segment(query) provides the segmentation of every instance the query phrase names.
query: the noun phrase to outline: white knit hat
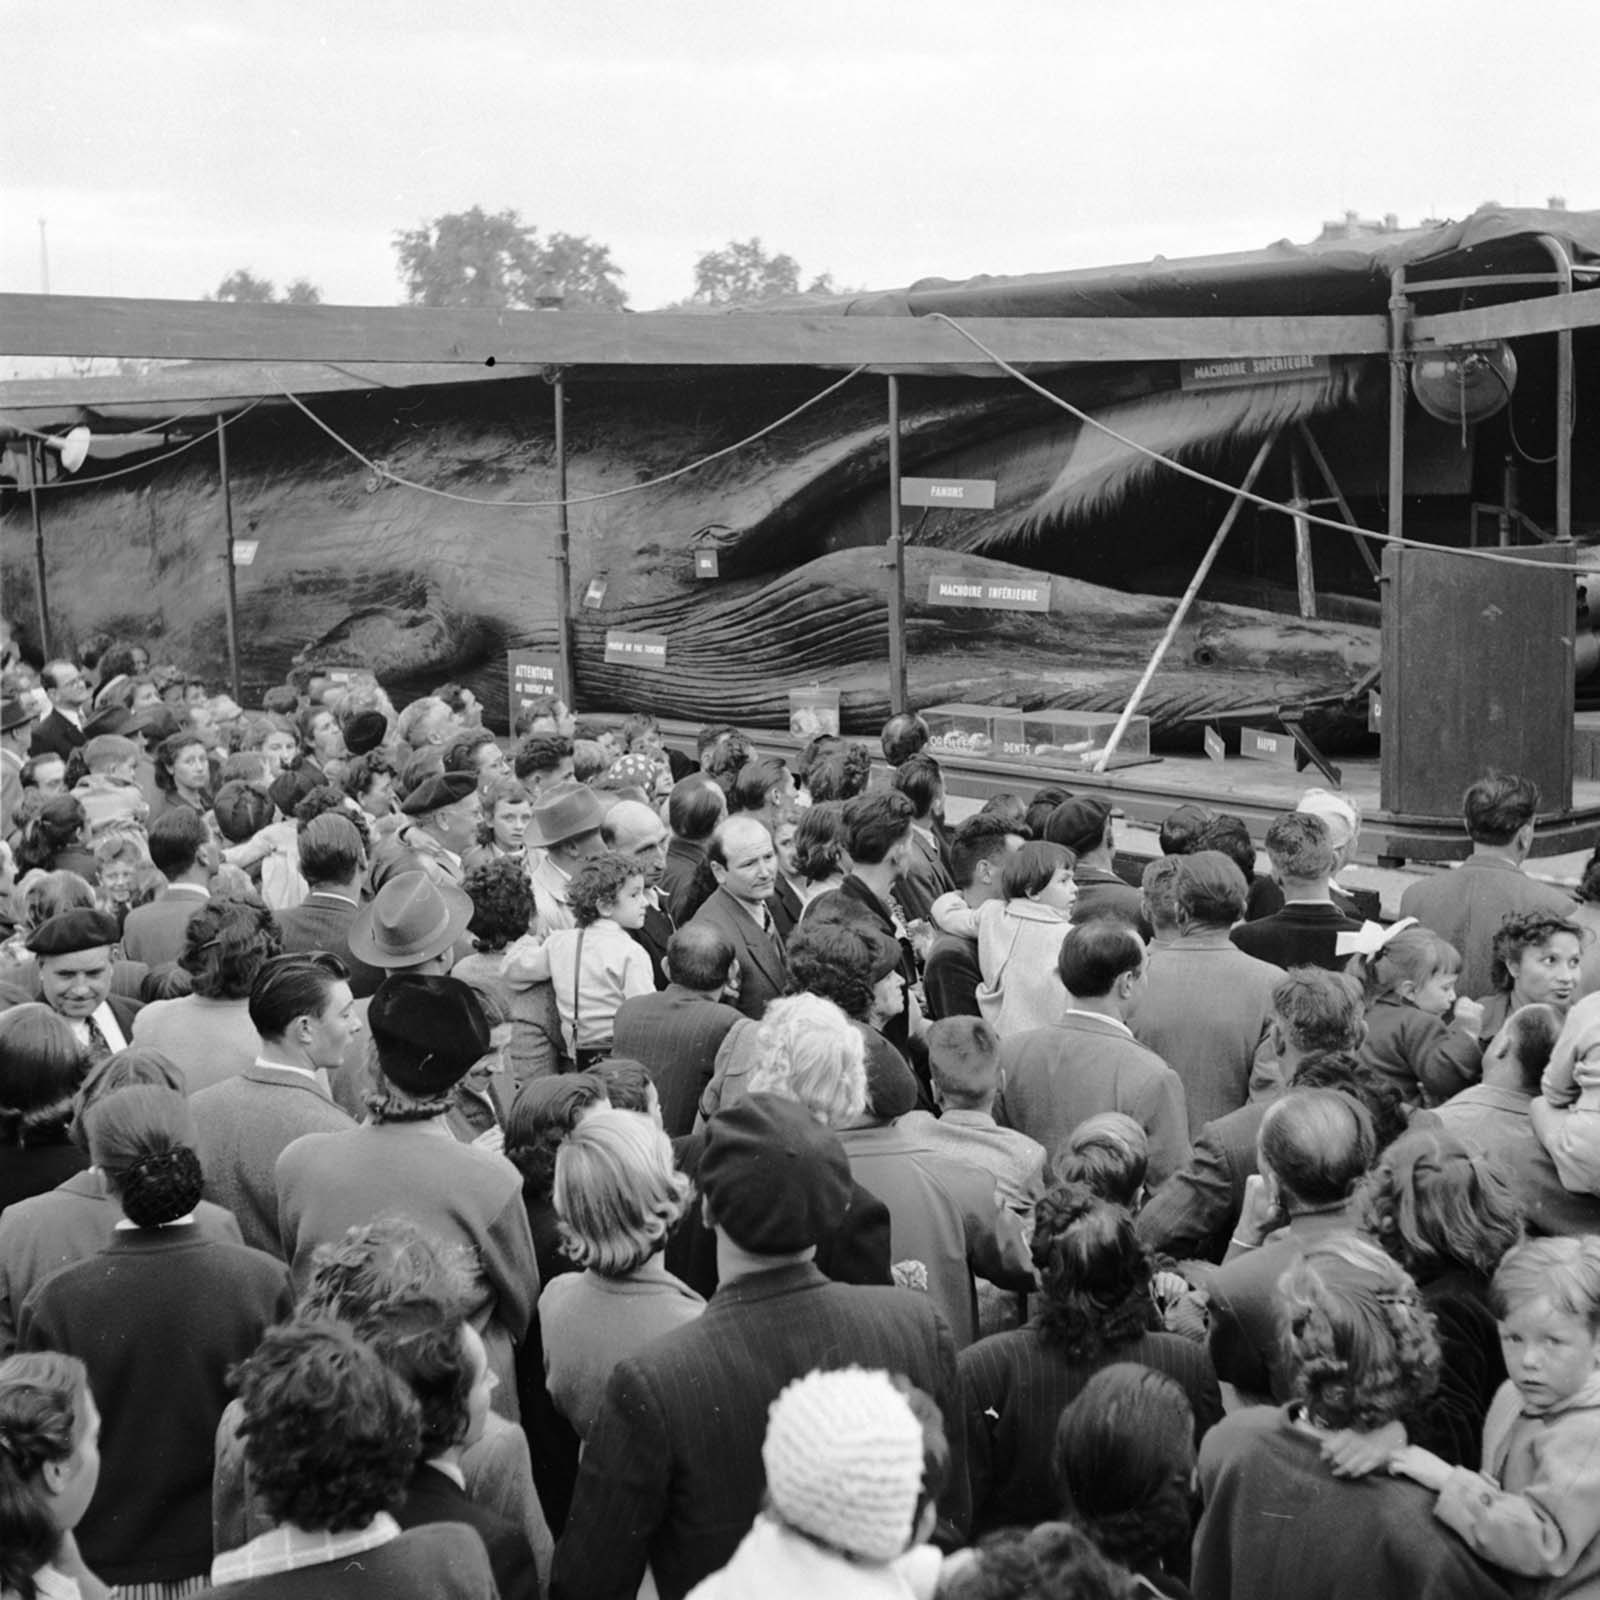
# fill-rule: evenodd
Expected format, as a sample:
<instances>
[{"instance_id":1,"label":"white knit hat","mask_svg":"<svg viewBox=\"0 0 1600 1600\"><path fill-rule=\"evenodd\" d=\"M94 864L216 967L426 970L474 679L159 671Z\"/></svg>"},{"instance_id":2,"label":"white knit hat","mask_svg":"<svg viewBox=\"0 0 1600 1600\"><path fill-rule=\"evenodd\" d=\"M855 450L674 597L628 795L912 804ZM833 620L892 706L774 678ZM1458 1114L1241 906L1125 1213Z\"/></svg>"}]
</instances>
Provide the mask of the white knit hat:
<instances>
[{"instance_id":1,"label":"white knit hat","mask_svg":"<svg viewBox=\"0 0 1600 1600\"><path fill-rule=\"evenodd\" d=\"M811 1373L789 1384L771 1405L763 1455L771 1507L787 1524L829 1545L874 1561L888 1561L903 1552L910 1541L923 1475L923 1429L907 1401L884 1372L849 1368Z\"/></svg>"}]
</instances>

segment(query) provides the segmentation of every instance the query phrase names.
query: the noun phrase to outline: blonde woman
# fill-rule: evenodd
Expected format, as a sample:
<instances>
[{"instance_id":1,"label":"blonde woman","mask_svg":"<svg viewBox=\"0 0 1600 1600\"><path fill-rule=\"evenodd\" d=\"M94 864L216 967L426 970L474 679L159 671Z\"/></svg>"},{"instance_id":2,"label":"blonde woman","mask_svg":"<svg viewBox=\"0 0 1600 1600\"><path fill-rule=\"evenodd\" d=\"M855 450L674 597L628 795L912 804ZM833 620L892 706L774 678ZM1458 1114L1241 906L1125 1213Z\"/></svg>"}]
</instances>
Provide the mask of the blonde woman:
<instances>
[{"instance_id":1,"label":"blonde woman","mask_svg":"<svg viewBox=\"0 0 1600 1600\"><path fill-rule=\"evenodd\" d=\"M568 1252L585 1270L553 1278L546 1285L539 1304L548 1387L553 1400L581 1438L588 1435L614 1366L651 1342L700 1316L705 1301L665 1268L659 1257L669 1233L690 1204L690 1181L675 1169L670 1140L648 1116L604 1107L589 1114L569 1133L557 1152L553 1198Z\"/></svg>"}]
</instances>

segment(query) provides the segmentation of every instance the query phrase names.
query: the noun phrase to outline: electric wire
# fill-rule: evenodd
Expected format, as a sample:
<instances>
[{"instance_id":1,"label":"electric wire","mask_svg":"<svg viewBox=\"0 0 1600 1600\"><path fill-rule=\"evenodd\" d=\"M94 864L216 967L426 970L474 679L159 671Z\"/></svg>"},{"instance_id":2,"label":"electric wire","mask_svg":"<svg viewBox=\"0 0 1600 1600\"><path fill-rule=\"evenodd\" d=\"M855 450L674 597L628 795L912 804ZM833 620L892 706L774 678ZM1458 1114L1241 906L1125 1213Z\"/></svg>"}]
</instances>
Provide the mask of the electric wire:
<instances>
[{"instance_id":1,"label":"electric wire","mask_svg":"<svg viewBox=\"0 0 1600 1600\"><path fill-rule=\"evenodd\" d=\"M65 476L35 485L39 492L97 485L146 470L183 454L209 439L216 437L223 427L241 419L264 402L258 397L240 411L214 427L186 441L173 449L122 468L88 477Z\"/></svg>"}]
</instances>

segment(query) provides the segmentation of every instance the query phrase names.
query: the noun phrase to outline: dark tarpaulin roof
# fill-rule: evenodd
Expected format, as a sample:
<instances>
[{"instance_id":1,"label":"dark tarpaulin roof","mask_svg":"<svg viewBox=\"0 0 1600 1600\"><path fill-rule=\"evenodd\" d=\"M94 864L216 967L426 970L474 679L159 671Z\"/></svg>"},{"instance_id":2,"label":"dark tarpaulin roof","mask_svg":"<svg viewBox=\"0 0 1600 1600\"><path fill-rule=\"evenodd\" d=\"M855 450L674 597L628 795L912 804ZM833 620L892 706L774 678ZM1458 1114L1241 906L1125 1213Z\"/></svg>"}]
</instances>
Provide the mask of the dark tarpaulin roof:
<instances>
[{"instance_id":1,"label":"dark tarpaulin roof","mask_svg":"<svg viewBox=\"0 0 1600 1600\"><path fill-rule=\"evenodd\" d=\"M1100 317L1358 314L1385 312L1392 269L1403 264L1418 279L1495 272L1552 271L1553 259L1537 240L1544 233L1559 240L1574 263L1600 264L1600 213L1485 207L1464 220L1427 228L1295 244L1285 240L1258 251L1006 277L979 276L962 282L927 278L902 289L829 299L804 297L804 309L841 311L853 315L920 316L939 311L953 317ZM1520 299L1539 292L1537 286L1511 287L1494 294L1486 285L1483 296Z\"/></svg>"}]
</instances>

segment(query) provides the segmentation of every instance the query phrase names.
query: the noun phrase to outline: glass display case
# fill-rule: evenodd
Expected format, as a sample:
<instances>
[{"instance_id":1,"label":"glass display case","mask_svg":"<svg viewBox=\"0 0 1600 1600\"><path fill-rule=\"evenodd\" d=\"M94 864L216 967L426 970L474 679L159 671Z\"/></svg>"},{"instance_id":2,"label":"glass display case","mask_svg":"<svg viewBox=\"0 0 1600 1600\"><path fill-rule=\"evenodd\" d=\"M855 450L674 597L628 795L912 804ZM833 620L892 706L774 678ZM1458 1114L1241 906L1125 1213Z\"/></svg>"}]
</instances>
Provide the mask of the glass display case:
<instances>
[{"instance_id":1,"label":"glass display case","mask_svg":"<svg viewBox=\"0 0 1600 1600\"><path fill-rule=\"evenodd\" d=\"M1026 758L1048 765L1089 768L1099 761L1119 718L1113 714L1052 709L1025 713L1022 719ZM1148 717L1136 715L1130 721L1109 764L1114 767L1139 763L1150 759L1150 725Z\"/></svg>"}]
</instances>

